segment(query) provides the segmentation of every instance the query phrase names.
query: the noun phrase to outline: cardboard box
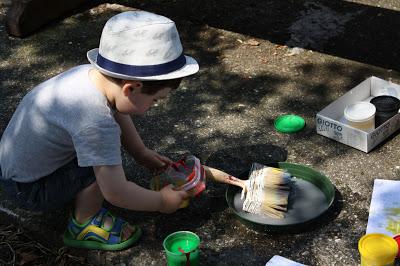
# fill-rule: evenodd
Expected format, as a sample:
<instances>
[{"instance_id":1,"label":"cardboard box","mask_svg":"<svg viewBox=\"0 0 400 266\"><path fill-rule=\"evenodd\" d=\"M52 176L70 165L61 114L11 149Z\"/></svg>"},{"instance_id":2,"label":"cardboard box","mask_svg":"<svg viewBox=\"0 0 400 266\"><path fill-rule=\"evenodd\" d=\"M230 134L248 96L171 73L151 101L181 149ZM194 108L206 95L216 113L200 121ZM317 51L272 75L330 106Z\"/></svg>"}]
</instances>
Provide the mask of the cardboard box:
<instances>
[{"instance_id":1,"label":"cardboard box","mask_svg":"<svg viewBox=\"0 0 400 266\"><path fill-rule=\"evenodd\" d=\"M383 141L400 128L400 114L395 115L377 128L370 132L363 131L348 125L343 117L345 107L348 105L358 101L369 101L372 97L384 94L388 94L400 98L400 85L395 84L376 77L372 76L361 83L327 106L316 115L316 121L317 133L367 153Z\"/></svg>"}]
</instances>

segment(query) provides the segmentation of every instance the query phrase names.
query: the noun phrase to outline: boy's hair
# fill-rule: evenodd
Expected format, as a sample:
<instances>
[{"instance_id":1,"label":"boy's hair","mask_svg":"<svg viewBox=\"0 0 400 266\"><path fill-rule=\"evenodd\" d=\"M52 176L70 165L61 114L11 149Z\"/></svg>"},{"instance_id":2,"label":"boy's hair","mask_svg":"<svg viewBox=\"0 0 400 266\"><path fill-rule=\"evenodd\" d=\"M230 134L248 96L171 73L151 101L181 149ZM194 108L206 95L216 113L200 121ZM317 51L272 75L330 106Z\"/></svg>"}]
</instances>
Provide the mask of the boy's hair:
<instances>
[{"instance_id":1,"label":"boy's hair","mask_svg":"<svg viewBox=\"0 0 400 266\"><path fill-rule=\"evenodd\" d=\"M175 79L166 80L146 81L141 81L143 85L141 92L145 94L152 95L156 94L159 91L165 88L166 87L170 87L174 89L176 89L179 85L182 79L183 78L179 78ZM107 79L119 85L123 85L121 84L126 80L104 75L108 78Z\"/></svg>"}]
</instances>

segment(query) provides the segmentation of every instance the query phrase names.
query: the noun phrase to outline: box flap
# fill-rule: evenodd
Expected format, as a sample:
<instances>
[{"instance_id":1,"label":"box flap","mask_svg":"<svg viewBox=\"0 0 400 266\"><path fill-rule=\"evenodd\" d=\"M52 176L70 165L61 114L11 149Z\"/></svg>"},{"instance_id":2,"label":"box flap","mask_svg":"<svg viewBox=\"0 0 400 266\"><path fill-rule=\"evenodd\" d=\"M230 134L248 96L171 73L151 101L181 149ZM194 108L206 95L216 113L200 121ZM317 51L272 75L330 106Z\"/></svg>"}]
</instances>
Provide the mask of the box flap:
<instances>
[{"instance_id":1,"label":"box flap","mask_svg":"<svg viewBox=\"0 0 400 266\"><path fill-rule=\"evenodd\" d=\"M371 81L372 77L367 79L346 93L335 101L330 104L318 113L323 116L328 117L332 119L339 120L343 115L344 110L346 106L350 104L355 102L364 100L370 96Z\"/></svg>"}]
</instances>

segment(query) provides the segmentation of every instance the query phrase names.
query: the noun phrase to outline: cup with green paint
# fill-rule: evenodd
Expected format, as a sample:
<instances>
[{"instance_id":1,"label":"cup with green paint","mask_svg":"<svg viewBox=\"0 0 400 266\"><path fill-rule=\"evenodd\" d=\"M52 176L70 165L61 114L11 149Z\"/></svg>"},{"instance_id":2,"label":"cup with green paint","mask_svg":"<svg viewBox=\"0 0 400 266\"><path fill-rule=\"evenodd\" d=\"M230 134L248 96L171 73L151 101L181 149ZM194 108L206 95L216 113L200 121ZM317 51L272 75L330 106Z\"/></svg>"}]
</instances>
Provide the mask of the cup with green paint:
<instances>
[{"instance_id":1,"label":"cup with green paint","mask_svg":"<svg viewBox=\"0 0 400 266\"><path fill-rule=\"evenodd\" d=\"M166 253L167 262L168 266L199 266L200 244L200 239L195 233L188 231L178 231L169 235L164 239L163 244L164 249Z\"/></svg>"}]
</instances>

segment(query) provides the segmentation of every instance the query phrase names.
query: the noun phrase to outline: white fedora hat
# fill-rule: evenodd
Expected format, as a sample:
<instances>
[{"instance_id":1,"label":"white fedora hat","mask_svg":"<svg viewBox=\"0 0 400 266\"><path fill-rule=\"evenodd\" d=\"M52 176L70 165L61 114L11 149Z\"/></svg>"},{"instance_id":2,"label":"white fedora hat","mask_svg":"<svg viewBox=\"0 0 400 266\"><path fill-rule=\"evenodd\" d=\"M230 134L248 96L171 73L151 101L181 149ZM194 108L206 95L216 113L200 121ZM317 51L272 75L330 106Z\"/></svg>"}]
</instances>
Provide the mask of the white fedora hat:
<instances>
[{"instance_id":1,"label":"white fedora hat","mask_svg":"<svg viewBox=\"0 0 400 266\"><path fill-rule=\"evenodd\" d=\"M143 11L127 11L114 16L108 20L103 29L100 41L99 48L94 49L87 52L88 59L93 66L101 72L106 75L117 78L131 80L165 80L179 78L191 75L195 73L199 70L199 66L194 58L184 55L178 32L174 22L166 17Z\"/></svg>"}]
</instances>

